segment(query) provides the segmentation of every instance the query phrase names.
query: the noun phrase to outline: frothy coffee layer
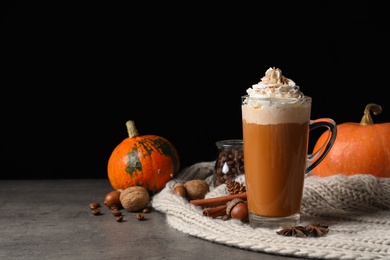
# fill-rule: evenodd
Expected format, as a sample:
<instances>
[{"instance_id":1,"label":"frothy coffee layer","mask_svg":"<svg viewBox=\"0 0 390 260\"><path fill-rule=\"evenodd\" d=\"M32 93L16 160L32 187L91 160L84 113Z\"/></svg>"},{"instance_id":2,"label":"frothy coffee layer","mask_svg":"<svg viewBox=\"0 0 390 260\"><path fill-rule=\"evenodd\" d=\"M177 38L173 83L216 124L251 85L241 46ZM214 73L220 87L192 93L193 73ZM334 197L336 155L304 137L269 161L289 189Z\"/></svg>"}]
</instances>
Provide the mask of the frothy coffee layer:
<instances>
[{"instance_id":1,"label":"frothy coffee layer","mask_svg":"<svg viewBox=\"0 0 390 260\"><path fill-rule=\"evenodd\" d=\"M265 125L271 124L292 123L297 123L301 124L307 121L310 116L311 98L307 97L300 101L300 102L289 104L277 102L259 102L258 98L256 101L256 106L251 106L251 99L247 99L248 104L243 104L242 109L242 117L247 123L251 123Z\"/></svg>"}]
</instances>

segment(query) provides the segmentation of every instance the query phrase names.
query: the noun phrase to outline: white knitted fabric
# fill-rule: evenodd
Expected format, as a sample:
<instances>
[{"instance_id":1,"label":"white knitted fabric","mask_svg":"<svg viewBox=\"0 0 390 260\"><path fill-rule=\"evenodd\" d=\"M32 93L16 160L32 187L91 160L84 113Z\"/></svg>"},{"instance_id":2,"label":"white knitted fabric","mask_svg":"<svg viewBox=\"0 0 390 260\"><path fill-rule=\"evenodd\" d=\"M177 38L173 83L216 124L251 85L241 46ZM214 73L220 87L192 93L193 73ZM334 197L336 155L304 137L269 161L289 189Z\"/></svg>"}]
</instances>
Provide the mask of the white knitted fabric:
<instances>
[{"instance_id":1,"label":"white knitted fabric","mask_svg":"<svg viewBox=\"0 0 390 260\"><path fill-rule=\"evenodd\" d=\"M214 162L202 162L181 171L175 180L169 182L164 189L152 198L152 206L157 210L165 214L168 224L181 232L213 242L244 249L249 250L286 256L291 256L318 259L390 259L390 178L377 178L371 175L363 174L351 176L337 175L329 177L306 176L301 211L301 225L316 224L328 225L330 230L326 236L301 238L297 237L287 237L276 234L277 229L258 228L254 229L247 224L234 219L225 221L219 218L214 219L207 216L203 216L201 207L190 204L187 200L172 193L175 181L184 181L192 179L204 179L210 184L210 191L206 196L207 198L229 195L225 184L214 188L212 181ZM245 184L245 175L239 175L235 180Z\"/></svg>"}]
</instances>

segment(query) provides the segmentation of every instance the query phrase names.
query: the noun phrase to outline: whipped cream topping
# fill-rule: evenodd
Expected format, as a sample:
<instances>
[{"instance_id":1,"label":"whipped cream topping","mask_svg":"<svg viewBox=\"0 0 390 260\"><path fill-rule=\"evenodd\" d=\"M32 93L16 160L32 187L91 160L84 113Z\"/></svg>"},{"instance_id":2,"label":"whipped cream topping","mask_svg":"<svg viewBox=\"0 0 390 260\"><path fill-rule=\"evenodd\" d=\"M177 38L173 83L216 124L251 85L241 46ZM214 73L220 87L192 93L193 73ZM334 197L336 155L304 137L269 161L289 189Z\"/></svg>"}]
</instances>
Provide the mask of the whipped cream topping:
<instances>
[{"instance_id":1,"label":"whipped cream topping","mask_svg":"<svg viewBox=\"0 0 390 260\"><path fill-rule=\"evenodd\" d=\"M305 96L300 90L299 86L292 80L282 75L282 71L278 68L269 68L266 72L264 77L262 77L260 82L256 84L252 85L252 88L248 88L247 92L250 97L264 97L285 98L301 98Z\"/></svg>"},{"instance_id":2,"label":"whipped cream topping","mask_svg":"<svg viewBox=\"0 0 390 260\"><path fill-rule=\"evenodd\" d=\"M303 94L293 80L290 79L283 76L281 70L277 68L269 68L259 83L252 85L252 88L247 89L248 95L243 96L242 113L242 118L248 123L252 123L264 125L268 124L291 123L307 123L310 117L311 103L311 98Z\"/></svg>"}]
</instances>

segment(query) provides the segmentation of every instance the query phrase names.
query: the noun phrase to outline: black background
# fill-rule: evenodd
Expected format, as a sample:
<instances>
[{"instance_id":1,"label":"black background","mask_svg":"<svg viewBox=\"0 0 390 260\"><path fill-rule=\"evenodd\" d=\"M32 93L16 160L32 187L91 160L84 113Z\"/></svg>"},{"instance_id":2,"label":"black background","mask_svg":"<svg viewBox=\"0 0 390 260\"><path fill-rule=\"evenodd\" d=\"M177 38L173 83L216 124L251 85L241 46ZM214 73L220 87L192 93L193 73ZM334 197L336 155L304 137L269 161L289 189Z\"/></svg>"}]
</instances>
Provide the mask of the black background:
<instances>
[{"instance_id":1,"label":"black background","mask_svg":"<svg viewBox=\"0 0 390 260\"><path fill-rule=\"evenodd\" d=\"M134 120L140 134L153 134L165 137L172 142L179 152L182 169L197 162L214 160L217 152L214 142L224 139L241 139L241 121L240 96L246 94L246 89L259 81L269 67L279 67L287 77L294 80L305 94L313 97L312 118L331 117L338 123L359 122L368 103L379 103L383 109L382 114L374 117L375 123L390 122L390 107L387 95L389 88L389 33L386 7L370 1L352 1L348 3L336 1L309 1L304 4L230 5L162 4L124 5L95 2L80 4L59 3L39 5L17 1L1 4L1 107L1 179L82 178L106 178L107 161L112 151L127 135L125 124L127 120Z\"/></svg>"}]
</instances>

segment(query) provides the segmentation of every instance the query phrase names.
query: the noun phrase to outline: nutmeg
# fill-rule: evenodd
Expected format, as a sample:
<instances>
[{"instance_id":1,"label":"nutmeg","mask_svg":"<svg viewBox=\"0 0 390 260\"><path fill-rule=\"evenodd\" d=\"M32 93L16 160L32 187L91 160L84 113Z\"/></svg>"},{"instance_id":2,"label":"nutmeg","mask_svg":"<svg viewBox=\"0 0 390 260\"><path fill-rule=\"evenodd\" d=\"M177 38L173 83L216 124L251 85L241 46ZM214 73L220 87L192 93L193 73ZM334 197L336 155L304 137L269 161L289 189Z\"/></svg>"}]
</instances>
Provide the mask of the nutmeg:
<instances>
[{"instance_id":1,"label":"nutmeg","mask_svg":"<svg viewBox=\"0 0 390 260\"><path fill-rule=\"evenodd\" d=\"M205 198L205 196L210 190L210 188L208 184L205 180L197 179L193 179L195 180L190 180L185 182L184 184L185 190L186 188L187 198L190 200L201 199Z\"/></svg>"},{"instance_id":2,"label":"nutmeg","mask_svg":"<svg viewBox=\"0 0 390 260\"><path fill-rule=\"evenodd\" d=\"M124 209L128 211L133 212L141 211L145 208L146 208L150 200L150 197L148 191L145 187L141 186L132 186L128 188L127 188L120 193L120 201Z\"/></svg>"}]
</instances>

